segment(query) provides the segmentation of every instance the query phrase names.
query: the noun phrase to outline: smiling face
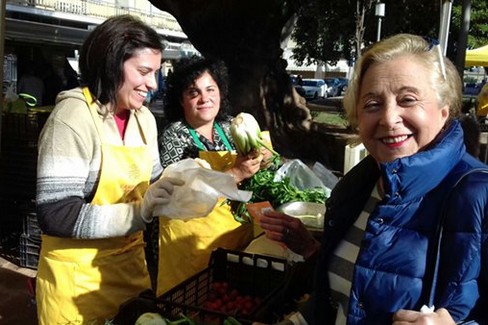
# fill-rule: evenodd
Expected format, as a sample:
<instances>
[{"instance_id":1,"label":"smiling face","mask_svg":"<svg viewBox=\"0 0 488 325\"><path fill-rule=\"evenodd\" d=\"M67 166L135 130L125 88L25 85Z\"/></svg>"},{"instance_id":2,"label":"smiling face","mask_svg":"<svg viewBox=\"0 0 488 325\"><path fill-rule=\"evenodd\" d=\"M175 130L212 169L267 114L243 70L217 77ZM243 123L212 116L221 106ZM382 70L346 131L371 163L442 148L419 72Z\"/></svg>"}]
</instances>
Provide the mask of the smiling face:
<instances>
[{"instance_id":1,"label":"smiling face","mask_svg":"<svg viewBox=\"0 0 488 325\"><path fill-rule=\"evenodd\" d=\"M440 107L434 90L430 71L411 56L403 56L384 63L378 63L371 65L365 73L361 83L357 106L358 131L361 140L371 155L380 163L393 161L395 159L412 155L422 150L432 142L440 132L449 116L449 105Z\"/></svg>"},{"instance_id":2,"label":"smiling face","mask_svg":"<svg viewBox=\"0 0 488 325\"><path fill-rule=\"evenodd\" d=\"M204 72L200 77L195 80L193 84L182 93L181 104L183 108L185 119L192 127L196 129L206 125L212 124L212 125L219 111L221 98L219 88L216 82L208 72Z\"/></svg>"},{"instance_id":3,"label":"smiling face","mask_svg":"<svg viewBox=\"0 0 488 325\"><path fill-rule=\"evenodd\" d=\"M117 92L117 107L115 111L117 113L125 109L138 109L142 107L149 91L153 90L157 88L156 73L160 68L161 60L161 52L159 51L148 48L144 48L135 52L134 56L125 61L123 65L124 81L123 83Z\"/></svg>"}]
</instances>

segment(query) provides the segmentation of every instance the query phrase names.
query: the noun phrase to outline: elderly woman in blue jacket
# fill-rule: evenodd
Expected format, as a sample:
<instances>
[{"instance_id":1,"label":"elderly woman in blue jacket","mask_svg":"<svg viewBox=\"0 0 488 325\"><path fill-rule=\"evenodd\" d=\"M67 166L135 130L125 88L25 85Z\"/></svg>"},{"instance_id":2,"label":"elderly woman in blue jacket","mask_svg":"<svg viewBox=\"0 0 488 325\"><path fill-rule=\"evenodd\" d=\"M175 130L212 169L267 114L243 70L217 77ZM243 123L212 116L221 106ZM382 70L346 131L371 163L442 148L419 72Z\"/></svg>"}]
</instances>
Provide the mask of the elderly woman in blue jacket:
<instances>
[{"instance_id":1,"label":"elderly woman in blue jacket","mask_svg":"<svg viewBox=\"0 0 488 325\"><path fill-rule=\"evenodd\" d=\"M355 72L345 95L344 104L351 125L370 154L344 176L334 189L328 201L321 245L307 245L312 250L318 250L315 291L307 310L293 316L294 324L453 324L470 320L483 324L488 323L488 221L485 217L488 210L488 167L466 152L462 129L457 119L462 101L460 78L454 65L442 55L438 45L433 45L417 35L399 34L375 44L365 51L355 68ZM271 238L291 243L290 237L298 226L291 217L275 212L269 212L260 222ZM302 253L308 257L314 253L302 249Z\"/></svg>"}]
</instances>

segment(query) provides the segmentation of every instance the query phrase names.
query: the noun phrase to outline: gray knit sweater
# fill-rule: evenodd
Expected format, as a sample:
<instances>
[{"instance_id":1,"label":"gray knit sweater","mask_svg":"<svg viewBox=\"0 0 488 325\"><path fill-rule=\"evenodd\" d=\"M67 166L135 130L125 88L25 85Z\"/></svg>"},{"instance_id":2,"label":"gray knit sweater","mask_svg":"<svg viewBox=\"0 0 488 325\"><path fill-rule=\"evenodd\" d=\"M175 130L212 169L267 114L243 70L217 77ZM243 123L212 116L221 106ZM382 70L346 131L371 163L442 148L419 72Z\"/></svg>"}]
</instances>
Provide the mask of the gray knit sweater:
<instances>
[{"instance_id":1,"label":"gray knit sweater","mask_svg":"<svg viewBox=\"0 0 488 325\"><path fill-rule=\"evenodd\" d=\"M37 213L40 227L43 233L53 236L79 238L107 238L127 235L146 228L140 214L140 202L98 206L89 204L96 191L100 175L101 159L101 142L87 104L80 87L60 93L57 98L55 108L48 118L39 138L37 176ZM131 111L125 134L125 140L122 140L112 114L106 114L106 107L101 106L98 110L99 117L102 121L105 143L129 146L140 146L144 144L139 128L140 124L153 158L152 182L159 178L162 172L158 151L156 120L146 106L137 111Z\"/></svg>"}]
</instances>

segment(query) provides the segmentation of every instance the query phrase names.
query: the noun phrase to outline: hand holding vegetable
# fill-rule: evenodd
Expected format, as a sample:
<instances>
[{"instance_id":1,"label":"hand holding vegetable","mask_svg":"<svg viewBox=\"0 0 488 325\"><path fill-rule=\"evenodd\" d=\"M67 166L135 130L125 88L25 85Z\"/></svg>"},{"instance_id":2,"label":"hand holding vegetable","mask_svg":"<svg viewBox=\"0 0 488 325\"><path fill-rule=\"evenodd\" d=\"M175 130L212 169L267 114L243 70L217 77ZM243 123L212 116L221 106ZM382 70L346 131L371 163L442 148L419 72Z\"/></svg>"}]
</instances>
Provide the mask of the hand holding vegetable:
<instances>
[{"instance_id":1,"label":"hand holding vegetable","mask_svg":"<svg viewBox=\"0 0 488 325\"><path fill-rule=\"evenodd\" d=\"M269 167L274 163L274 159L275 155L270 151L267 149L263 147L261 148L260 149L260 154L262 157L261 165L261 169L265 169Z\"/></svg>"},{"instance_id":2,"label":"hand holding vegetable","mask_svg":"<svg viewBox=\"0 0 488 325\"><path fill-rule=\"evenodd\" d=\"M320 244L306 228L302 222L302 221L297 218L292 217L283 213L270 210L264 212L260 219L260 225L263 230L265 230L266 236L270 239L283 243L291 250L296 253L302 255L306 260L320 249Z\"/></svg>"},{"instance_id":3,"label":"hand holding vegetable","mask_svg":"<svg viewBox=\"0 0 488 325\"><path fill-rule=\"evenodd\" d=\"M249 154L245 156L238 155L234 165L229 171L234 177L237 183L239 183L246 179L250 178L259 171L261 167L261 163L263 159L263 155L257 155Z\"/></svg>"},{"instance_id":4,"label":"hand holding vegetable","mask_svg":"<svg viewBox=\"0 0 488 325\"><path fill-rule=\"evenodd\" d=\"M175 186L180 186L184 184L184 181L174 178L167 177L163 177L154 183L150 185L145 194L141 206L141 216L144 221L148 223L152 221L154 208L158 205L166 204L168 203L173 192Z\"/></svg>"}]
</instances>

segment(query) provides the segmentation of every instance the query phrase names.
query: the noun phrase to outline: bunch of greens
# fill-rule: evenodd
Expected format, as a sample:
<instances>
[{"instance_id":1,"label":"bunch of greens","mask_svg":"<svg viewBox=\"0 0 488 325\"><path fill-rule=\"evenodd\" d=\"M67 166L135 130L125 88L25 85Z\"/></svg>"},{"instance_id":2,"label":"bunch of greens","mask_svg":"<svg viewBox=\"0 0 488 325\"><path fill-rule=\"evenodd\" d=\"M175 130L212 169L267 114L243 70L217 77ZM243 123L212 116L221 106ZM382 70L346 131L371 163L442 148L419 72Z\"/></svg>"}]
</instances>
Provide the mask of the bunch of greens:
<instances>
[{"instance_id":1,"label":"bunch of greens","mask_svg":"<svg viewBox=\"0 0 488 325\"><path fill-rule=\"evenodd\" d=\"M269 201L272 206L276 208L285 203L298 201L303 202L309 202L324 203L326 198L325 191L321 188L313 188L301 190L290 183L290 177L285 177L280 181L274 181L277 168L273 166L259 171L252 177L242 182L239 188L242 190L252 191L253 193L250 200L246 203L235 201L229 200L230 206L235 219L240 222L250 222L252 219L246 208L247 203L253 203Z\"/></svg>"}]
</instances>

